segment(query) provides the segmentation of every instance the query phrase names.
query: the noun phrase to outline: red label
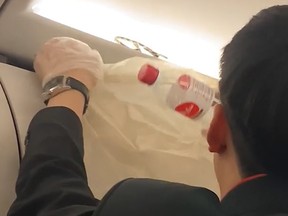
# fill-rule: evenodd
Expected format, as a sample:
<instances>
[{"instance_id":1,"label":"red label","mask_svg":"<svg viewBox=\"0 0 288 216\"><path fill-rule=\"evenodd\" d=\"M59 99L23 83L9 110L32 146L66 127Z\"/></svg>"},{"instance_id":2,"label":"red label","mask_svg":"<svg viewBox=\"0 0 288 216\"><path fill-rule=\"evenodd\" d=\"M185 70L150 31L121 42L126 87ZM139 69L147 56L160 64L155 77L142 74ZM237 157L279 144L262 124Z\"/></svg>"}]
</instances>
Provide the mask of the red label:
<instances>
[{"instance_id":1,"label":"red label","mask_svg":"<svg viewBox=\"0 0 288 216\"><path fill-rule=\"evenodd\" d=\"M194 118L196 117L202 112L197 105L191 102L186 102L188 103L184 103L176 107L175 110L185 116L190 118Z\"/></svg>"},{"instance_id":2,"label":"red label","mask_svg":"<svg viewBox=\"0 0 288 216\"><path fill-rule=\"evenodd\" d=\"M180 86L181 87L185 90L189 89L189 88L191 84L191 77L188 75L181 75L178 80L178 83Z\"/></svg>"}]
</instances>

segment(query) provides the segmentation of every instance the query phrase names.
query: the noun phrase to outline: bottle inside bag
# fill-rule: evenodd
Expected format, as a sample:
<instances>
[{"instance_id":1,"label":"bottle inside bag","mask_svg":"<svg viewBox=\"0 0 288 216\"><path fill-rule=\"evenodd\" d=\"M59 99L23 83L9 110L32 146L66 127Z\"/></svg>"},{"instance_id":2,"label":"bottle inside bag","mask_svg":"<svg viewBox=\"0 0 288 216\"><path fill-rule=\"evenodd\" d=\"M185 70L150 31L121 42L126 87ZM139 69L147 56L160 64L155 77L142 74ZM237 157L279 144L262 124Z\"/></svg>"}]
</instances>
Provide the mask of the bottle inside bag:
<instances>
[{"instance_id":1,"label":"bottle inside bag","mask_svg":"<svg viewBox=\"0 0 288 216\"><path fill-rule=\"evenodd\" d=\"M153 86L155 90L155 94L162 98L170 108L174 110L191 119L195 119L204 115L211 107L217 101L216 94L215 90L210 87L204 83L186 74L179 76L177 80L167 82L164 77L158 69L151 65L145 64L140 68L138 75L138 80L150 86ZM163 92L163 86L165 87Z\"/></svg>"}]
</instances>

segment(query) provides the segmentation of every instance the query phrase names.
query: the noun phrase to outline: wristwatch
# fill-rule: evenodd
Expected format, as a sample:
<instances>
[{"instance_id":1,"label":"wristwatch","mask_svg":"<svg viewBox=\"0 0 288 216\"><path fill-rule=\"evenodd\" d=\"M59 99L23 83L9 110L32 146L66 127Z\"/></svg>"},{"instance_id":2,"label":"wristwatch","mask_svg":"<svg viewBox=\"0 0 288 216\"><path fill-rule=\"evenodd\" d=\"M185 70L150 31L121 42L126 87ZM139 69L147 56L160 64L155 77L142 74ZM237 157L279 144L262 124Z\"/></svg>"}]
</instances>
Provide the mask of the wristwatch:
<instances>
[{"instance_id":1,"label":"wristwatch","mask_svg":"<svg viewBox=\"0 0 288 216\"><path fill-rule=\"evenodd\" d=\"M61 75L63 76L58 76L52 79L48 82L44 86L42 95L44 99L44 103L47 105L50 99L59 94L68 90L73 89L77 90L82 93L85 99L85 103L83 111L83 115L86 111L88 106L89 100L89 91L87 87L81 82L71 77Z\"/></svg>"}]
</instances>

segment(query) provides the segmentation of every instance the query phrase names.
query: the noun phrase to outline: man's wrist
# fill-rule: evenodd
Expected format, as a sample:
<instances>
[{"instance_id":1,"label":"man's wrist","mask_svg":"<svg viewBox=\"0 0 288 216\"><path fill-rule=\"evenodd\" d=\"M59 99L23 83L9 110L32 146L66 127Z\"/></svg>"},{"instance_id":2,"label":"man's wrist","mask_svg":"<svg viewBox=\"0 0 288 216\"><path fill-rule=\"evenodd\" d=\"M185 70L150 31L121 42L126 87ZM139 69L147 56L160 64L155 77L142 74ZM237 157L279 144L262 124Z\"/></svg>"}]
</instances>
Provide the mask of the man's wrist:
<instances>
[{"instance_id":1,"label":"man's wrist","mask_svg":"<svg viewBox=\"0 0 288 216\"><path fill-rule=\"evenodd\" d=\"M85 103L85 99L82 93L76 90L72 89L63 92L57 95L50 99L47 105L47 107L57 107L61 106L66 107L70 109L76 113L80 119L82 119L81 118L83 114L83 110Z\"/></svg>"},{"instance_id":2,"label":"man's wrist","mask_svg":"<svg viewBox=\"0 0 288 216\"><path fill-rule=\"evenodd\" d=\"M96 83L96 79L92 76L90 72L82 69L73 69L62 74L62 76L73 78L71 81L72 83L73 79L78 81L84 85L82 89L83 90L81 90L77 88L73 88L68 90L67 89L62 92L58 93L57 93L47 100L48 101L47 105L49 106L47 107L56 106L62 106L67 107L71 109L80 117L83 115L83 111L85 112L88 105L89 99L89 92L87 92L87 88L89 90L88 91L94 87ZM76 86L76 83L74 83L74 87ZM81 114L78 112L81 111ZM83 89L84 87L86 90Z\"/></svg>"}]
</instances>

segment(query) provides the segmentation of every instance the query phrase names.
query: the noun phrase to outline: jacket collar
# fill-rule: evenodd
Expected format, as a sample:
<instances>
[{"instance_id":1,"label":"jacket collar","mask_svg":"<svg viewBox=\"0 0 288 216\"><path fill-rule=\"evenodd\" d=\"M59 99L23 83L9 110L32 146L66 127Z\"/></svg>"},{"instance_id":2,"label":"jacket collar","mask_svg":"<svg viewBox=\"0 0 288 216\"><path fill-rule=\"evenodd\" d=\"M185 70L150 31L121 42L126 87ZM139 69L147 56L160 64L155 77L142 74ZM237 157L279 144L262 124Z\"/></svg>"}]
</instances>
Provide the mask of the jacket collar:
<instances>
[{"instance_id":1,"label":"jacket collar","mask_svg":"<svg viewBox=\"0 0 288 216\"><path fill-rule=\"evenodd\" d=\"M257 178L253 180L245 182L239 185L231 191L225 196L221 202L223 211L228 215L242 215L254 213L255 214L263 214L284 213L288 213L288 182L283 181L269 176L264 176L266 177Z\"/></svg>"}]
</instances>

